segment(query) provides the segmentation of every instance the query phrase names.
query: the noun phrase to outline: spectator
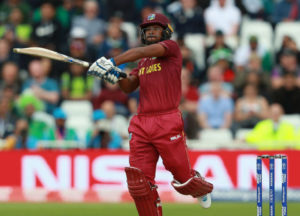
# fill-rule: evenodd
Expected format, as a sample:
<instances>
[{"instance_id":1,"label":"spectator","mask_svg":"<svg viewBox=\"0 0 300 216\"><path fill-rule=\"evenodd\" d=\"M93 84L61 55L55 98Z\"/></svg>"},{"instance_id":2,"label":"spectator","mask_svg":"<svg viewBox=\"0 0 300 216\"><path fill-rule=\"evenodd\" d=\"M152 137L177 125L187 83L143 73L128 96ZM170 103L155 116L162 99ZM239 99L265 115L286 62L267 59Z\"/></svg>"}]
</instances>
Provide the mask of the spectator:
<instances>
[{"instance_id":1,"label":"spectator","mask_svg":"<svg viewBox=\"0 0 300 216\"><path fill-rule=\"evenodd\" d=\"M181 75L182 97L182 101L181 108L189 112L196 112L197 108L197 102L199 98L199 95L196 87L191 84L191 72L186 68L182 68Z\"/></svg>"},{"instance_id":2,"label":"spectator","mask_svg":"<svg viewBox=\"0 0 300 216\"><path fill-rule=\"evenodd\" d=\"M111 101L107 100L103 102L101 106L101 110L105 113L107 121L105 123L109 125L107 127L111 129L111 131L113 131L115 132L124 139L127 139L128 137L128 124L127 120L124 116L117 114L116 115L116 111L115 104Z\"/></svg>"},{"instance_id":3,"label":"spectator","mask_svg":"<svg viewBox=\"0 0 300 216\"><path fill-rule=\"evenodd\" d=\"M128 40L128 35L127 31L124 31L123 28L124 27L123 24L125 23L123 18L120 14L116 13L112 15L109 19L109 24L113 24L114 25L118 28L120 29L122 36L127 42Z\"/></svg>"},{"instance_id":4,"label":"spectator","mask_svg":"<svg viewBox=\"0 0 300 216\"><path fill-rule=\"evenodd\" d=\"M26 120L29 126L28 127L28 135L30 138L29 143L30 145L26 147L34 150L37 146L38 141L43 139L44 133L44 132L48 126L45 122L40 120L35 117L38 112L43 113L44 109L44 103L40 100L36 98L33 94L27 93L22 93L16 102L16 106L18 113L20 117L21 118Z\"/></svg>"},{"instance_id":5,"label":"spectator","mask_svg":"<svg viewBox=\"0 0 300 216\"><path fill-rule=\"evenodd\" d=\"M270 100L270 93L271 95L270 88L270 80L268 75L256 72L257 71L248 71L250 72L244 71L244 72L239 74L241 75L235 79L237 80L234 81L234 87L235 97L241 97L243 93L243 89L244 89L246 85L251 84L251 85L255 85L257 89L259 95L263 96L267 99Z\"/></svg>"},{"instance_id":6,"label":"spectator","mask_svg":"<svg viewBox=\"0 0 300 216\"><path fill-rule=\"evenodd\" d=\"M246 73L249 72L262 73L260 74L266 73L268 73L264 71L262 67L262 62L261 58L257 55L256 54L252 54L249 58L248 62L245 68L244 68Z\"/></svg>"},{"instance_id":7,"label":"spectator","mask_svg":"<svg viewBox=\"0 0 300 216\"><path fill-rule=\"evenodd\" d=\"M2 66L1 75L0 88L0 92L3 92L4 88L8 86L11 86L13 89L14 94L19 94L21 90L21 82L19 79L19 69L17 65L13 62L7 62Z\"/></svg>"},{"instance_id":8,"label":"spectator","mask_svg":"<svg viewBox=\"0 0 300 216\"><path fill-rule=\"evenodd\" d=\"M52 69L53 65L52 67L52 62L57 62L55 61L51 61L51 59L47 58L42 58L40 59L42 67L44 71L44 72L46 75L47 76L51 78L56 79L56 75L53 75L56 73L56 69L54 72Z\"/></svg>"},{"instance_id":9,"label":"spectator","mask_svg":"<svg viewBox=\"0 0 300 216\"><path fill-rule=\"evenodd\" d=\"M206 61L206 65L208 65L208 61L209 57L213 54L213 52L220 49L224 49L229 50L232 54L233 52L229 46L225 43L225 38L223 32L221 30L217 30L215 34L215 39L214 44L206 48L205 53Z\"/></svg>"},{"instance_id":10,"label":"spectator","mask_svg":"<svg viewBox=\"0 0 300 216\"><path fill-rule=\"evenodd\" d=\"M48 1L47 3L47 1L41 4L41 19L38 21L33 23L33 29L31 37L33 46L38 46L45 47L49 49L58 50L60 51L61 46L63 46L65 37L63 30L60 23L55 19L55 7L52 2Z\"/></svg>"},{"instance_id":11,"label":"spectator","mask_svg":"<svg viewBox=\"0 0 300 216\"><path fill-rule=\"evenodd\" d=\"M286 50L290 50L296 53L297 55L298 62L300 62L300 51L299 51L296 43L294 39L287 35L285 35L282 40L282 43L280 49L276 54L276 63L279 64L280 62L280 58L284 52Z\"/></svg>"},{"instance_id":12,"label":"spectator","mask_svg":"<svg viewBox=\"0 0 300 216\"><path fill-rule=\"evenodd\" d=\"M241 71L237 71L236 74L235 79L233 85L234 83L236 97L241 97L244 87L248 84L252 84L256 86L258 90L258 94L263 96L267 98L269 101L270 97L270 76L267 72L263 71L261 64L261 60L256 54L252 54L250 58L246 67Z\"/></svg>"},{"instance_id":13,"label":"spectator","mask_svg":"<svg viewBox=\"0 0 300 216\"><path fill-rule=\"evenodd\" d=\"M0 90L2 92L1 95L6 98L12 103L19 97L19 94L16 93L13 85L6 85L3 87L4 88ZM15 109L16 108L12 107L13 113L16 113Z\"/></svg>"},{"instance_id":14,"label":"spectator","mask_svg":"<svg viewBox=\"0 0 300 216\"><path fill-rule=\"evenodd\" d=\"M65 33L68 33L70 28L71 22L71 17L72 13L73 5L74 4L72 0L62 0L60 5L56 4L61 1L52 1L56 3L55 6L55 19L59 22ZM39 8L33 12L32 18L33 22L39 22L41 19L41 9Z\"/></svg>"},{"instance_id":15,"label":"spectator","mask_svg":"<svg viewBox=\"0 0 300 216\"><path fill-rule=\"evenodd\" d=\"M264 62L264 68L262 69L269 71L271 70L271 61L270 54L258 41L258 40L257 36L252 35L249 39L249 43L241 46L236 50L234 58L234 62L236 66L238 71L242 71L246 66L249 62L251 56L255 54L255 55L260 57L262 62Z\"/></svg>"},{"instance_id":16,"label":"spectator","mask_svg":"<svg viewBox=\"0 0 300 216\"><path fill-rule=\"evenodd\" d=\"M62 27L68 31L70 30L71 26L72 12L72 10L74 6L74 4L72 0L62 0L62 4L57 7L56 10L56 19L61 23Z\"/></svg>"},{"instance_id":17,"label":"spectator","mask_svg":"<svg viewBox=\"0 0 300 216\"><path fill-rule=\"evenodd\" d=\"M300 9L300 5L299 0L282 0L276 3L275 2L272 18L273 23L276 24L280 22L285 22L296 21L300 19L300 12L299 14Z\"/></svg>"},{"instance_id":18,"label":"spectator","mask_svg":"<svg viewBox=\"0 0 300 216\"><path fill-rule=\"evenodd\" d=\"M35 112L40 111L44 111L45 109L45 104L32 93L33 92L28 91L23 93L22 93L17 100L15 105L17 110L17 113L19 117L24 118L29 121L31 120Z\"/></svg>"},{"instance_id":19,"label":"spectator","mask_svg":"<svg viewBox=\"0 0 300 216\"><path fill-rule=\"evenodd\" d=\"M182 66L188 69L192 74L192 84L198 85L199 82L204 78L203 75L202 70L201 72L197 66L196 62L194 61L192 56L193 56L192 52L183 42L180 46L180 50L182 55Z\"/></svg>"},{"instance_id":20,"label":"spectator","mask_svg":"<svg viewBox=\"0 0 300 216\"><path fill-rule=\"evenodd\" d=\"M58 85L56 81L51 79L46 76L46 73L42 66L41 60L34 60L30 62L29 66L29 70L31 78L26 81L23 85L22 91L32 91L35 96L46 104L46 110L48 113L52 113L59 99L59 92Z\"/></svg>"},{"instance_id":21,"label":"spectator","mask_svg":"<svg viewBox=\"0 0 300 216\"><path fill-rule=\"evenodd\" d=\"M217 30L221 30L226 36L236 36L238 32L240 23L241 21L241 13L238 8L234 5L234 1L230 0L213 0L212 2L211 0L211 5L207 8L204 14L205 18L207 33L210 35L215 35L215 34ZM222 20L222 22L219 21Z\"/></svg>"},{"instance_id":22,"label":"spectator","mask_svg":"<svg viewBox=\"0 0 300 216\"><path fill-rule=\"evenodd\" d=\"M171 17L178 35L178 38L183 38L185 34L190 33L198 33L205 34L206 32L204 19L203 10L199 7L197 5L197 1L195 0L180 0L181 4L181 6L180 10L176 11Z\"/></svg>"},{"instance_id":23,"label":"spectator","mask_svg":"<svg viewBox=\"0 0 300 216\"><path fill-rule=\"evenodd\" d=\"M287 144L293 143L295 138L295 131L294 133L295 128L290 123L280 120L281 116L285 113L282 108L279 104L271 104L269 112L269 118L265 120L260 121L254 128L246 137L246 141L250 144L255 146L261 150L268 150L283 149L290 145Z\"/></svg>"},{"instance_id":24,"label":"spectator","mask_svg":"<svg viewBox=\"0 0 300 216\"><path fill-rule=\"evenodd\" d=\"M280 58L280 64L275 67L274 68L272 72L272 80L271 78L272 84L272 88L274 89L281 88L279 87L283 86L283 78L284 74L289 73L295 74L295 78L297 82L297 85L300 86L300 68L297 59L297 53L296 53L292 50L288 49L284 49Z\"/></svg>"},{"instance_id":25,"label":"spectator","mask_svg":"<svg viewBox=\"0 0 300 216\"><path fill-rule=\"evenodd\" d=\"M114 108L118 114L127 115L128 115L128 111L127 107L128 103L128 97L125 93L121 91L118 85L105 82L104 85L104 87L96 98L94 98L94 108L97 109L101 108L102 104L106 101L111 101L115 104Z\"/></svg>"},{"instance_id":26,"label":"spectator","mask_svg":"<svg viewBox=\"0 0 300 216\"><path fill-rule=\"evenodd\" d=\"M7 21L13 9L18 8L19 8L22 13L25 22L29 22L31 20L29 20L31 12L31 8L29 4L26 1L22 0L7 0L2 2L0 6L0 11L1 15L0 22L2 23Z\"/></svg>"},{"instance_id":27,"label":"spectator","mask_svg":"<svg viewBox=\"0 0 300 216\"><path fill-rule=\"evenodd\" d=\"M17 62L18 62L19 58L11 52L12 48L11 44L5 39L0 39L0 69L4 63L8 61Z\"/></svg>"},{"instance_id":28,"label":"spectator","mask_svg":"<svg viewBox=\"0 0 300 216\"><path fill-rule=\"evenodd\" d=\"M24 45L28 45L29 39L30 41L30 37L32 30L32 28L30 24L24 22L23 16L22 12L20 8L16 7L17 8L13 8L9 16L9 20L7 21L5 25L1 25L0 30L0 37L2 37L10 31L13 35L15 40L20 44Z\"/></svg>"},{"instance_id":29,"label":"spectator","mask_svg":"<svg viewBox=\"0 0 300 216\"><path fill-rule=\"evenodd\" d=\"M36 142L35 138L31 137L29 133L29 125L26 119L19 119L16 123L14 133L7 137L5 141L5 145L4 149L6 150L15 149L35 149L36 147Z\"/></svg>"},{"instance_id":30,"label":"spectator","mask_svg":"<svg viewBox=\"0 0 300 216\"><path fill-rule=\"evenodd\" d=\"M300 114L300 89L297 85L296 76L294 73L286 73L283 77L282 83L283 83L282 87L273 91L272 98L272 102L274 103L278 103L282 106L285 113L288 114Z\"/></svg>"},{"instance_id":31,"label":"spectator","mask_svg":"<svg viewBox=\"0 0 300 216\"><path fill-rule=\"evenodd\" d=\"M235 76L235 72L233 71L232 64L232 55L231 50L223 49L216 49L218 50L214 50L211 55L210 54L208 61L210 66L211 65L217 65L222 69L222 73L223 79L225 82L231 82L234 80Z\"/></svg>"},{"instance_id":32,"label":"spectator","mask_svg":"<svg viewBox=\"0 0 300 216\"><path fill-rule=\"evenodd\" d=\"M61 94L63 99L66 100L91 100L92 98L92 90L94 82L94 78L90 76L86 76L85 72L85 68L83 66L75 64L70 64L69 67L70 68L69 72L65 72L62 74L61 81Z\"/></svg>"},{"instance_id":33,"label":"spectator","mask_svg":"<svg viewBox=\"0 0 300 216\"><path fill-rule=\"evenodd\" d=\"M77 27L79 27L84 28L87 34L86 40L88 45L97 46L101 44L103 42L104 38L104 33L106 28L106 24L104 20L98 18L99 11L100 9L98 4L97 1L89 0L88 0L84 2L84 14L81 16L74 16L72 24L72 28Z\"/></svg>"},{"instance_id":34,"label":"spectator","mask_svg":"<svg viewBox=\"0 0 300 216\"><path fill-rule=\"evenodd\" d=\"M197 111L197 103L199 99L199 95L196 87L192 85L191 84L191 72L185 68L182 68L181 76L182 90L182 96L180 105L180 109L182 113L184 122L185 122L185 131L188 138L192 139L196 139L199 128L196 115Z\"/></svg>"},{"instance_id":35,"label":"spectator","mask_svg":"<svg viewBox=\"0 0 300 216\"><path fill-rule=\"evenodd\" d=\"M104 56L108 58L111 58L118 55L127 50L129 46L128 45L127 38L122 31L119 24L112 22L110 22L107 29L107 33L106 37L100 47L98 54L98 56Z\"/></svg>"},{"instance_id":36,"label":"spectator","mask_svg":"<svg viewBox=\"0 0 300 216\"><path fill-rule=\"evenodd\" d=\"M233 93L233 87L231 83L225 82L224 81L222 69L220 66L215 65L208 68L208 80L207 82L202 84L198 89L198 93L199 92L201 96L206 96L211 94L211 90L213 83L217 82L220 83L221 87L222 95L225 96L231 97Z\"/></svg>"},{"instance_id":37,"label":"spectator","mask_svg":"<svg viewBox=\"0 0 300 216\"><path fill-rule=\"evenodd\" d=\"M98 148L105 149L117 149L121 148L121 142L122 140L120 135L119 135L114 131L110 128L110 124L106 118L106 114L101 110L95 110L93 114L94 126L92 134L91 132L91 137L88 143L88 148L95 148L100 149Z\"/></svg>"},{"instance_id":38,"label":"spectator","mask_svg":"<svg viewBox=\"0 0 300 216\"><path fill-rule=\"evenodd\" d=\"M70 36L69 51L69 55L72 57L80 59L90 61L94 61L92 60L96 59L96 54L95 49L88 45L86 40L87 34L86 30L84 28L80 27L73 27L71 31Z\"/></svg>"},{"instance_id":39,"label":"spectator","mask_svg":"<svg viewBox=\"0 0 300 216\"><path fill-rule=\"evenodd\" d=\"M251 129L260 121L266 118L267 118L268 113L269 109L267 100L263 97L259 95L258 96L258 91L256 86L252 84L247 84L244 89L244 93L242 97L238 98L235 105L235 118L234 116L235 121L234 126L235 124L235 130L239 129L240 128L251 128Z\"/></svg>"},{"instance_id":40,"label":"spectator","mask_svg":"<svg viewBox=\"0 0 300 216\"><path fill-rule=\"evenodd\" d=\"M53 113L53 117L55 118L55 127L48 127L44 134L44 140L53 141L79 141L79 139L77 135L75 130L66 126L66 122L67 116L65 112L60 108L56 108ZM60 146L63 147L65 146Z\"/></svg>"},{"instance_id":41,"label":"spectator","mask_svg":"<svg viewBox=\"0 0 300 216\"><path fill-rule=\"evenodd\" d=\"M0 139L4 139L5 138L9 135L13 133L16 120L16 116L13 115L12 110L12 102L7 98L2 95L0 97Z\"/></svg>"},{"instance_id":42,"label":"spectator","mask_svg":"<svg viewBox=\"0 0 300 216\"><path fill-rule=\"evenodd\" d=\"M254 72L252 73L257 73L263 76L266 75L268 75L268 72L264 71L262 67L262 61L260 57L256 54L255 53L250 56L247 64L245 67L237 68L236 73L236 79L234 80L238 80L245 76L249 73Z\"/></svg>"},{"instance_id":43,"label":"spectator","mask_svg":"<svg viewBox=\"0 0 300 216\"><path fill-rule=\"evenodd\" d=\"M209 95L205 97L201 97L201 98L198 103L197 114L198 112L198 118L199 124L202 129L211 128L216 128L214 129L223 128L230 128L232 123L234 105L232 99L228 97L222 95L222 89L220 83L216 82L215 81L212 85L211 90L211 95Z\"/></svg>"}]
</instances>

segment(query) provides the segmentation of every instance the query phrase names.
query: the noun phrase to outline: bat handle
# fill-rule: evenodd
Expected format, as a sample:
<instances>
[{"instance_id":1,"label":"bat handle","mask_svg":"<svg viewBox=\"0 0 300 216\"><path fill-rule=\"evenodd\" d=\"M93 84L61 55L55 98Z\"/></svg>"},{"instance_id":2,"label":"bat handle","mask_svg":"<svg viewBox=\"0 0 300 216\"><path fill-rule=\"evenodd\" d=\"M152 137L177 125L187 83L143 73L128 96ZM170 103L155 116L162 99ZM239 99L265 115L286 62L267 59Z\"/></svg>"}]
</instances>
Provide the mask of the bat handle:
<instances>
[{"instance_id":1,"label":"bat handle","mask_svg":"<svg viewBox=\"0 0 300 216\"><path fill-rule=\"evenodd\" d=\"M124 72L120 72L120 77L123 78L127 78L127 74Z\"/></svg>"}]
</instances>

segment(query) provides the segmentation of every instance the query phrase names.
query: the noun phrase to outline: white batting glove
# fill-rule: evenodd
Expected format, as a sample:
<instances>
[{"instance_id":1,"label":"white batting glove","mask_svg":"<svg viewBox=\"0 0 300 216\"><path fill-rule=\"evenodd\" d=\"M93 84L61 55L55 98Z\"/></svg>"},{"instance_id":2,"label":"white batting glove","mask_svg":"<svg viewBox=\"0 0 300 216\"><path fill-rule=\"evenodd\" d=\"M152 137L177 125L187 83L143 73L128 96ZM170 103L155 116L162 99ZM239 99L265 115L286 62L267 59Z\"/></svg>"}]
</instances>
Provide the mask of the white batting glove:
<instances>
[{"instance_id":1,"label":"white batting glove","mask_svg":"<svg viewBox=\"0 0 300 216\"><path fill-rule=\"evenodd\" d=\"M112 61L105 58L106 57L101 57L90 66L88 70L87 74L101 79L105 79L106 76L108 72L114 69L114 65Z\"/></svg>"},{"instance_id":2,"label":"white batting glove","mask_svg":"<svg viewBox=\"0 0 300 216\"><path fill-rule=\"evenodd\" d=\"M108 82L112 84L113 84L117 83L120 77L121 72L122 73L121 69L118 69L120 68L114 66L112 70L109 71L105 74L103 79Z\"/></svg>"}]
</instances>

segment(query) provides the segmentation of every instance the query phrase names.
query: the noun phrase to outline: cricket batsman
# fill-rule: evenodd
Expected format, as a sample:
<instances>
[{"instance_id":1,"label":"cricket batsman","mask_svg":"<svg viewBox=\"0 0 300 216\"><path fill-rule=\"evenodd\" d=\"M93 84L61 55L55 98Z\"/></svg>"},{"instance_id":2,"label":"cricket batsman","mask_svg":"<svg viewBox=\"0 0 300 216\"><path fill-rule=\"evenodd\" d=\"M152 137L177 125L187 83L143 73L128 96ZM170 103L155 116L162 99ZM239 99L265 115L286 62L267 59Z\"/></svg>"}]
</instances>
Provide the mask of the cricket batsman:
<instances>
[{"instance_id":1,"label":"cricket batsman","mask_svg":"<svg viewBox=\"0 0 300 216\"><path fill-rule=\"evenodd\" d=\"M167 17L159 13L152 13L140 24L141 38L142 42L145 46L131 49L113 58L109 59L102 57L92 64L89 69L88 74L112 83L118 83L121 89L126 93L130 93L140 87L140 101L137 114L132 119L128 130L130 135L130 154L129 159L130 167L125 168L129 192L134 200L138 212L140 216L162 216L162 209L159 196L155 182L156 165L160 155L165 168L172 173L174 179L171 183L175 190L184 195L190 195L198 199L201 205L205 208L211 207L211 199L210 194L213 189L213 185L205 180L198 172L192 169L189 160L183 127L184 129L181 113L178 108L181 97L181 80L182 58L179 46L175 41L170 40L173 30ZM120 70L117 66L124 63L135 61L140 60L137 67L124 79L120 78Z\"/></svg>"}]
</instances>

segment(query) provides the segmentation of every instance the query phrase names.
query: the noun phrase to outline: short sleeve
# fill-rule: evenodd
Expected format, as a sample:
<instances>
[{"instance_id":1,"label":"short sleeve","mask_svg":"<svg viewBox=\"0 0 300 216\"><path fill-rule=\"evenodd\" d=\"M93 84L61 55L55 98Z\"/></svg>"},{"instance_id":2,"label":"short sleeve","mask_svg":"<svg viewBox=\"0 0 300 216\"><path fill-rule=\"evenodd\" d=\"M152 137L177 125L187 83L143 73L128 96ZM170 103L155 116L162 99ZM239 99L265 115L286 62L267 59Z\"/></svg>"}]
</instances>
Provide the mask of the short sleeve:
<instances>
[{"instance_id":1,"label":"short sleeve","mask_svg":"<svg viewBox=\"0 0 300 216\"><path fill-rule=\"evenodd\" d=\"M162 41L158 43L161 44L166 50L164 56L166 57L173 56L177 56L180 52L180 50L178 45L175 41L169 40L164 40L166 41Z\"/></svg>"}]
</instances>

